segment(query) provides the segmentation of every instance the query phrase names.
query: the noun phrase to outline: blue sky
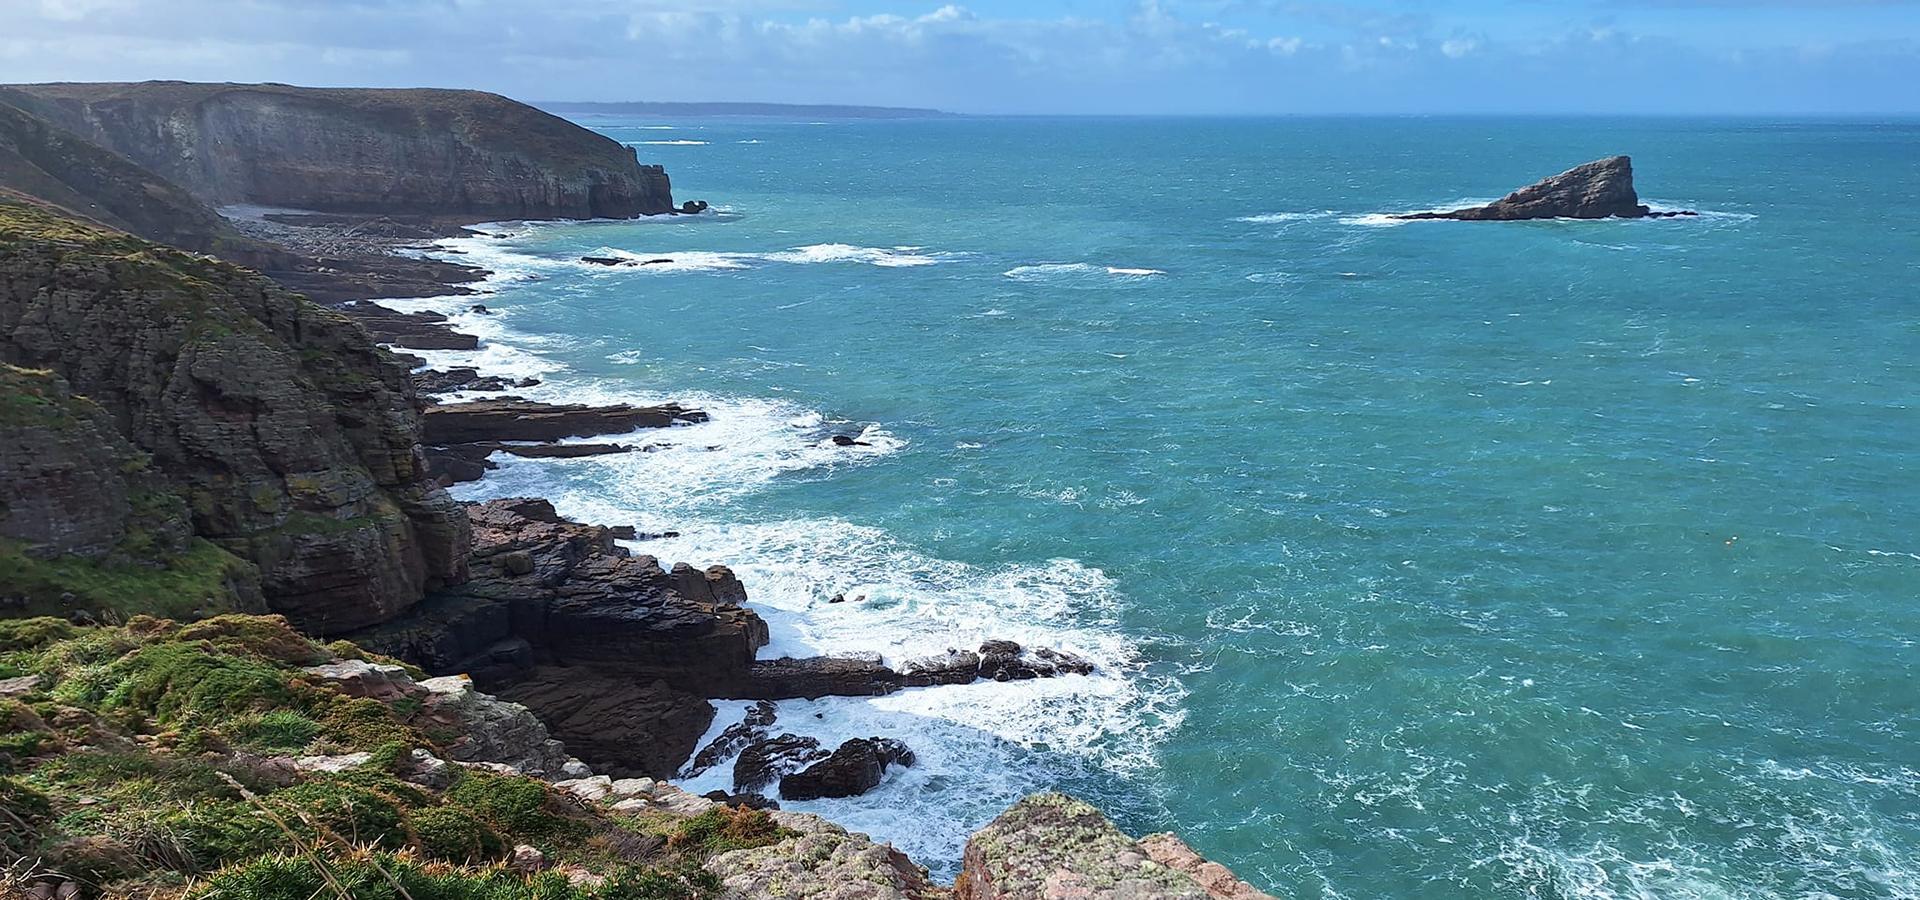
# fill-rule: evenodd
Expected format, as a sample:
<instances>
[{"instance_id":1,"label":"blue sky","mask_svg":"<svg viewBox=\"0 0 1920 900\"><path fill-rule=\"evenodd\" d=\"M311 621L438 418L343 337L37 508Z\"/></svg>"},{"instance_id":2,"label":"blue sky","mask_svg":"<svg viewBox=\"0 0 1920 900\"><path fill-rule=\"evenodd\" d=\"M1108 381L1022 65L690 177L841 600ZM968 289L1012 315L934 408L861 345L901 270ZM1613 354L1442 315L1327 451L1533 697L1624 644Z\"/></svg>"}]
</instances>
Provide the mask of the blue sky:
<instances>
[{"instance_id":1,"label":"blue sky","mask_svg":"<svg viewBox=\"0 0 1920 900\"><path fill-rule=\"evenodd\" d=\"M355 85L475 87L530 100L721 100L909 105L979 113L1865 113L1920 113L1920 0L1026 0L898 2L891 0L210 0L0 0L0 81L169 78Z\"/></svg>"}]
</instances>

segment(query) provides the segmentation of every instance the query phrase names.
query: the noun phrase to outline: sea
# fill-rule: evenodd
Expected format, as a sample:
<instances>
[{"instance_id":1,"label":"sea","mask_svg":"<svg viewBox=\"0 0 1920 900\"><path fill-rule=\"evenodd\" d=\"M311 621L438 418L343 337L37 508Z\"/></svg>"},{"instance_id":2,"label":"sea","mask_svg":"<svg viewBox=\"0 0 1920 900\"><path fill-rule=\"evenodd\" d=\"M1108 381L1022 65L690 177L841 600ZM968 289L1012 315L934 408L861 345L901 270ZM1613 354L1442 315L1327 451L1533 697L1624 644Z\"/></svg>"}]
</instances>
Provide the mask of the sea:
<instances>
[{"instance_id":1,"label":"sea","mask_svg":"<svg viewBox=\"0 0 1920 900\"><path fill-rule=\"evenodd\" d=\"M572 518L679 535L629 544L664 561L732 566L774 634L762 657L876 653L893 662L998 638L1071 651L1097 663L1096 674L779 703L777 730L821 738L898 737L919 759L861 798L785 803L895 844L943 878L955 875L966 836L1027 792L1061 789L1102 806L1131 834L1168 830L1276 896L1307 898L1920 898L1920 121L1675 118L962 118L905 121L600 117L579 121L668 169L678 199L707 199L708 213L624 221L489 224L434 251L494 271L483 296L396 303L446 312L485 341L476 352L427 352L430 361L543 380L520 395L557 402L685 402L711 412L712 422L631 436L644 452L566 460L510 459L458 497L546 496ZM1396 222L1388 214L1481 202L1590 159L1631 153L1643 201L1698 217L1634 221ZM730 786L725 765L686 782L695 791ZM745 702L719 701L714 733L744 715ZM648 263L613 268L580 262L588 254Z\"/></svg>"}]
</instances>

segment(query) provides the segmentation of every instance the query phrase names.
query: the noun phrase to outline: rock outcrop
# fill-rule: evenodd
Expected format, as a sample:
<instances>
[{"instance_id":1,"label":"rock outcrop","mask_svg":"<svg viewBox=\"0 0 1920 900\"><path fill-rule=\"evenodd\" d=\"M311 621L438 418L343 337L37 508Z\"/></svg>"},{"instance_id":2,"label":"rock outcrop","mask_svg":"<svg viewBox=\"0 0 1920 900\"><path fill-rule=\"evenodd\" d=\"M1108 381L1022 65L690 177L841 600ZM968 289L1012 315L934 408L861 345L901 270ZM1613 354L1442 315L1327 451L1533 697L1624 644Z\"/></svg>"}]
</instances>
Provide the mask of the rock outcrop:
<instances>
[{"instance_id":1,"label":"rock outcrop","mask_svg":"<svg viewBox=\"0 0 1920 900\"><path fill-rule=\"evenodd\" d=\"M622 404L599 406L544 403L511 398L503 398L433 406L425 411L424 442L439 446L495 441L554 441L569 437L621 434L645 428L657 428L708 421L707 413L675 404L641 407Z\"/></svg>"},{"instance_id":2,"label":"rock outcrop","mask_svg":"<svg viewBox=\"0 0 1920 900\"><path fill-rule=\"evenodd\" d=\"M511 499L466 506L474 537L470 580L435 594L405 618L352 636L362 644L440 672L471 672L485 684L509 683L526 675L532 665L583 666L645 683L659 680L702 696L724 696L746 683L755 651L769 639L764 621L743 606L747 592L729 570L718 565L702 571L683 564L664 569L654 557L632 554L616 544L613 529L566 521L545 500Z\"/></svg>"},{"instance_id":3,"label":"rock outcrop","mask_svg":"<svg viewBox=\"0 0 1920 900\"><path fill-rule=\"evenodd\" d=\"M1691 212L1656 213L1640 203L1634 186L1631 159L1625 155L1587 163L1518 190L1491 204L1443 212L1425 212L1397 215L1399 219L1445 219L1475 221L1504 221L1561 218L1579 219L1664 217L1674 215L1695 215Z\"/></svg>"},{"instance_id":4,"label":"rock outcrop","mask_svg":"<svg viewBox=\"0 0 1920 900\"><path fill-rule=\"evenodd\" d=\"M945 654L908 660L897 670L886 666L877 655L770 659L753 662L747 682L736 696L754 699L818 698L825 696L881 696L909 687L964 684L980 679L1006 681L1090 674L1096 669L1090 661L1069 652L1045 648L1027 649L1012 641L992 640L982 643L978 652L949 649Z\"/></svg>"},{"instance_id":5,"label":"rock outcrop","mask_svg":"<svg viewBox=\"0 0 1920 900\"><path fill-rule=\"evenodd\" d=\"M360 323L376 342L410 349L431 350L471 350L479 346L476 336L455 331L445 324L448 320L445 315L428 311L405 313L372 303L358 302L334 307L340 312Z\"/></svg>"},{"instance_id":6,"label":"rock outcrop","mask_svg":"<svg viewBox=\"0 0 1920 900\"><path fill-rule=\"evenodd\" d=\"M473 91L304 88L290 86L148 82L143 83L14 85L0 91L0 97L171 180L210 205L251 204L341 213L423 216L476 221L529 218L622 218L675 211L667 176L660 167L640 165L633 149L549 114L493 94Z\"/></svg>"},{"instance_id":7,"label":"rock outcrop","mask_svg":"<svg viewBox=\"0 0 1920 900\"><path fill-rule=\"evenodd\" d=\"M466 577L468 524L460 507L427 479L415 450L419 427L406 370L355 325L246 270L69 219L34 204L0 201L0 362L52 370L105 411L115 430L143 452L170 490L186 501L194 534L255 565L270 607L316 633L332 633L383 621L415 604L425 589L457 583Z\"/></svg>"},{"instance_id":8,"label":"rock outcrop","mask_svg":"<svg viewBox=\"0 0 1920 900\"><path fill-rule=\"evenodd\" d=\"M659 679L647 684L579 667L541 666L501 691L501 697L537 710L554 734L575 754L592 761L596 770L618 777L671 778L711 723L716 711L702 696L675 689Z\"/></svg>"},{"instance_id":9,"label":"rock outcrop","mask_svg":"<svg viewBox=\"0 0 1920 900\"><path fill-rule=\"evenodd\" d=\"M932 882L926 870L889 845L877 844L863 834L848 831L820 817L808 814L773 812L772 819L793 835L772 846L723 853L708 860L705 868L720 879L726 900L944 900L949 893Z\"/></svg>"},{"instance_id":10,"label":"rock outcrop","mask_svg":"<svg viewBox=\"0 0 1920 900\"><path fill-rule=\"evenodd\" d=\"M1057 793L1026 797L974 835L965 848L962 871L954 889L954 900L1028 900L1032 898L1083 898L1087 900L1273 900L1218 867L1212 868L1182 843L1177 849L1159 837L1135 842L1090 804Z\"/></svg>"},{"instance_id":11,"label":"rock outcrop","mask_svg":"<svg viewBox=\"0 0 1920 900\"><path fill-rule=\"evenodd\" d=\"M783 799L802 800L859 796L879 785L890 766L913 766L916 757L904 743L890 738L874 737L851 739L843 743L828 756L800 771L780 777L780 793Z\"/></svg>"}]
</instances>

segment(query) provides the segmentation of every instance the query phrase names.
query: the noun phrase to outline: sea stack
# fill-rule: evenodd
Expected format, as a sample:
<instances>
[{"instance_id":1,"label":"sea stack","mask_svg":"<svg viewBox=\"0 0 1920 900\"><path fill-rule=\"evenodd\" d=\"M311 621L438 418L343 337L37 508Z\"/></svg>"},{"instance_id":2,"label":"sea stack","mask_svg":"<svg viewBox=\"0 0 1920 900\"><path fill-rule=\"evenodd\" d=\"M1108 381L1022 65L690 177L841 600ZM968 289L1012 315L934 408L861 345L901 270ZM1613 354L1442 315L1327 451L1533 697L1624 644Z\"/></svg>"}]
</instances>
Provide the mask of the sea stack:
<instances>
[{"instance_id":1,"label":"sea stack","mask_svg":"<svg viewBox=\"0 0 1920 900\"><path fill-rule=\"evenodd\" d=\"M1396 219L1447 219L1471 221L1505 221L1562 218L1586 219L1666 217L1697 214L1691 211L1657 212L1640 203L1634 186L1631 158L1621 155L1586 163L1513 192L1502 199L1487 205L1440 212L1425 212L1395 215Z\"/></svg>"}]
</instances>

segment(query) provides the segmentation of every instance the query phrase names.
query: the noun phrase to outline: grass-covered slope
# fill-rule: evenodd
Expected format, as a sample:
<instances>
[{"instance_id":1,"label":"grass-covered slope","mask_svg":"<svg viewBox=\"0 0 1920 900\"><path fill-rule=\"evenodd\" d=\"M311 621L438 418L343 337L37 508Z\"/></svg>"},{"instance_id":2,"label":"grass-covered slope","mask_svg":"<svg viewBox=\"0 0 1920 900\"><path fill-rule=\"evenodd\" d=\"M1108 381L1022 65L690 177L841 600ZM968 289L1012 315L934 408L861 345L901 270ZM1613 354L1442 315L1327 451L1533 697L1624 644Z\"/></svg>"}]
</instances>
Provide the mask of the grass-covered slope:
<instances>
[{"instance_id":1,"label":"grass-covered slope","mask_svg":"<svg viewBox=\"0 0 1920 900\"><path fill-rule=\"evenodd\" d=\"M0 729L0 896L45 879L76 881L86 895L291 900L319 898L522 898L635 900L710 896L718 883L698 866L715 853L770 844L783 834L764 814L719 806L692 817L651 809L620 814L530 777L450 762L460 732L414 691L364 697L308 668L363 656L349 644L317 645L277 618L228 615L188 624L139 616L124 626L80 628L54 618L0 620ZM537 871L506 864L517 845L539 849L544 861Z\"/></svg>"}]
</instances>

